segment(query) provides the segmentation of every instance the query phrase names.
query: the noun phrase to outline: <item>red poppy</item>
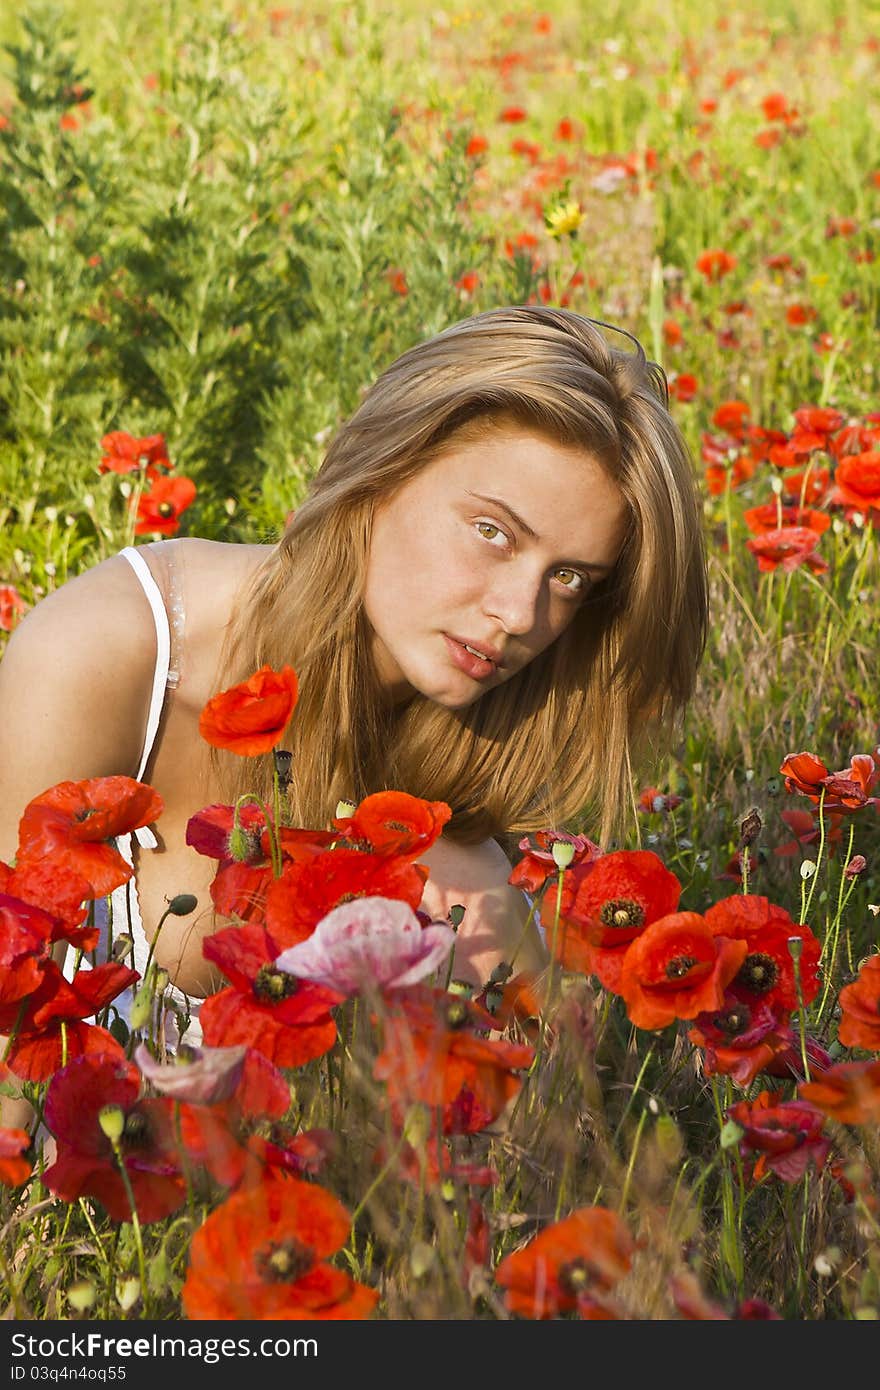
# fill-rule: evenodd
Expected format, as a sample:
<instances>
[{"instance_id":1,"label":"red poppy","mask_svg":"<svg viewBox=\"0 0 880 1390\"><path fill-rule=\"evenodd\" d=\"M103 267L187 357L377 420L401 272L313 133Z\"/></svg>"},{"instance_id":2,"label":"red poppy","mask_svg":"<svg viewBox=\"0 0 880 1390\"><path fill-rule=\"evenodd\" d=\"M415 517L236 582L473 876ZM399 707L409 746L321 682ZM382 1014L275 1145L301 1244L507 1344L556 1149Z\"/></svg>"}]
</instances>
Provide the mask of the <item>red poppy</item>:
<instances>
[{"instance_id":1,"label":"red poppy","mask_svg":"<svg viewBox=\"0 0 880 1390\"><path fill-rule=\"evenodd\" d=\"M761 104L765 118L770 121L775 120L781 120L788 113L788 100L783 92L774 92L763 98Z\"/></svg>"},{"instance_id":2,"label":"red poppy","mask_svg":"<svg viewBox=\"0 0 880 1390\"><path fill-rule=\"evenodd\" d=\"M788 943L797 938L801 943L799 970L804 1003L810 1003L818 991L818 966L822 946L807 926L795 924L785 909L769 902L766 897L749 894L736 894L720 901L704 912L704 920L713 932L719 936L747 942L748 952L729 988L735 998L750 1004L762 1003L790 1013L799 1006L793 960Z\"/></svg>"},{"instance_id":3,"label":"red poppy","mask_svg":"<svg viewBox=\"0 0 880 1390\"><path fill-rule=\"evenodd\" d=\"M113 961L78 973L68 982L55 962L50 959L45 963L41 984L28 998L23 1014L19 1017L19 1004L9 1004L0 1010L0 1031L18 1030L5 1060L18 1077L32 1081L46 1081L66 1061L85 1055L120 1057L124 1055L120 1046L106 1029L83 1021L95 1015L122 991L139 979L137 972Z\"/></svg>"},{"instance_id":4,"label":"red poppy","mask_svg":"<svg viewBox=\"0 0 880 1390\"><path fill-rule=\"evenodd\" d=\"M262 843L263 833L266 829L266 817L262 808L253 804L246 804L238 808L238 817L233 806L214 803L189 818L186 829L186 843L203 855L223 861L232 861L251 865L264 862L266 857ZM238 822L237 834L233 835L236 818Z\"/></svg>"},{"instance_id":5,"label":"red poppy","mask_svg":"<svg viewBox=\"0 0 880 1390\"><path fill-rule=\"evenodd\" d=\"M41 910L5 893L0 893L0 1009L13 1004L13 1022L22 1000L36 990L42 980L48 958L54 920Z\"/></svg>"},{"instance_id":6,"label":"red poppy","mask_svg":"<svg viewBox=\"0 0 880 1390\"><path fill-rule=\"evenodd\" d=\"M594 862L602 853L600 847L584 836L576 836L554 831L543 830L536 833L534 837L538 847L533 846L528 836L523 837L518 845L524 856L517 862L508 878L510 884L531 894L537 894L548 879L558 874L558 867L553 857L552 847L556 842L572 846L573 856L569 867Z\"/></svg>"},{"instance_id":7,"label":"red poppy","mask_svg":"<svg viewBox=\"0 0 880 1390\"><path fill-rule=\"evenodd\" d=\"M699 1014L688 1034L689 1041L704 1049L703 1070L706 1075L729 1075L740 1087L747 1088L761 1072L776 1076L803 1078L804 1073L799 1040L782 1009L764 1002L749 1003L736 999L728 992L726 1006L715 1014ZM813 1039L808 1037L806 1041L807 1058L811 1067L822 1070L830 1064L829 1054Z\"/></svg>"},{"instance_id":8,"label":"red poppy","mask_svg":"<svg viewBox=\"0 0 880 1390\"><path fill-rule=\"evenodd\" d=\"M823 1134L824 1117L817 1107L804 1100L785 1101L778 1092L771 1093L764 1090L752 1101L740 1101L728 1110L728 1116L745 1131L739 1143L742 1157L759 1154L752 1176L757 1181L769 1170L786 1182L798 1181L812 1162L818 1170L823 1167L830 1149L830 1142Z\"/></svg>"},{"instance_id":9,"label":"red poppy","mask_svg":"<svg viewBox=\"0 0 880 1390\"><path fill-rule=\"evenodd\" d=\"M736 440L741 439L748 421L750 413L750 407L748 403L737 399L733 399L721 403L716 409L712 417L712 422L715 427L723 430L729 434Z\"/></svg>"},{"instance_id":10,"label":"red poppy","mask_svg":"<svg viewBox=\"0 0 880 1390\"><path fill-rule=\"evenodd\" d=\"M282 1126L271 1127L286 1115L291 1103L290 1087L279 1070L258 1051L248 1047L241 1076L232 1095L223 1101L199 1104L186 1100L179 1107L180 1137L192 1168L209 1173L218 1184L230 1188L259 1180L268 1168L280 1168L299 1173L314 1170L321 1164L321 1137L287 1135ZM269 1128L269 1139L262 1131Z\"/></svg>"},{"instance_id":11,"label":"red poppy","mask_svg":"<svg viewBox=\"0 0 880 1390\"><path fill-rule=\"evenodd\" d=\"M334 818L333 824L347 840L373 854L413 858L426 851L438 838L453 812L445 802L430 802L399 791L387 791L370 795L363 799L350 817Z\"/></svg>"},{"instance_id":12,"label":"red poppy","mask_svg":"<svg viewBox=\"0 0 880 1390\"><path fill-rule=\"evenodd\" d=\"M162 1219L185 1203L186 1191L177 1156L172 1101L165 1099L140 1099L141 1078L137 1068L120 1053L119 1058L83 1057L68 1064L53 1077L47 1090L44 1119L57 1141L57 1159L42 1175L43 1184L63 1200L71 1203L83 1195L97 1198L114 1221L131 1221L131 1207L112 1144L101 1124L101 1112L110 1106L121 1112L121 1134L118 1142L140 1222L144 1224Z\"/></svg>"},{"instance_id":13,"label":"red poppy","mask_svg":"<svg viewBox=\"0 0 880 1390\"><path fill-rule=\"evenodd\" d=\"M690 402L695 398L699 389L699 384L695 375L682 373L673 377L669 384L669 391L672 398L682 403Z\"/></svg>"},{"instance_id":14,"label":"red poppy","mask_svg":"<svg viewBox=\"0 0 880 1390\"><path fill-rule=\"evenodd\" d=\"M181 1294L187 1318L194 1321L233 1320L348 1320L365 1318L373 1311L379 1292L355 1281L344 1271L324 1261L347 1241L351 1224L349 1215L335 1196L314 1184L288 1178L267 1180L251 1190L237 1192L211 1214L192 1238L187 1276Z\"/></svg>"},{"instance_id":15,"label":"red poppy","mask_svg":"<svg viewBox=\"0 0 880 1390\"><path fill-rule=\"evenodd\" d=\"M0 584L0 631L10 632L14 629L27 607L25 602L14 585L8 584Z\"/></svg>"},{"instance_id":16,"label":"red poppy","mask_svg":"<svg viewBox=\"0 0 880 1390\"><path fill-rule=\"evenodd\" d=\"M464 294L469 295L474 293L480 282L479 274L475 271L464 272L455 283L455 287Z\"/></svg>"},{"instance_id":17,"label":"red poppy","mask_svg":"<svg viewBox=\"0 0 880 1390\"><path fill-rule=\"evenodd\" d=\"M51 941L66 940L76 948L88 951L94 949L99 939L99 928L84 923L89 911L84 902L93 896L91 885L70 867L57 858L24 858L20 855L14 869L0 861L0 891L48 914L52 920Z\"/></svg>"},{"instance_id":18,"label":"red poppy","mask_svg":"<svg viewBox=\"0 0 880 1390\"><path fill-rule=\"evenodd\" d=\"M650 925L629 945L623 960L618 991L625 1001L629 1018L636 1027L658 1030L679 1019L694 1019L699 1013L718 1012L724 1005L724 991L739 970L748 951L747 943L716 936L702 917L692 912L671 913Z\"/></svg>"},{"instance_id":19,"label":"red poppy","mask_svg":"<svg viewBox=\"0 0 880 1390\"><path fill-rule=\"evenodd\" d=\"M504 108L500 113L499 118L502 122L509 123L518 123L527 119L527 113L523 107L514 105Z\"/></svg>"},{"instance_id":20,"label":"red poppy","mask_svg":"<svg viewBox=\"0 0 880 1390\"><path fill-rule=\"evenodd\" d=\"M389 267L385 274L385 276L393 292L405 298L409 293L409 289L404 269L397 267Z\"/></svg>"},{"instance_id":21,"label":"red poppy","mask_svg":"<svg viewBox=\"0 0 880 1390\"><path fill-rule=\"evenodd\" d=\"M504 1258L495 1271L495 1281L505 1289L505 1303L510 1311L523 1317L546 1320L574 1310L587 1319L601 1314L602 1297L630 1270L635 1244L620 1216L608 1209L595 1206L578 1209L568 1217L545 1228L524 1246Z\"/></svg>"},{"instance_id":22,"label":"red poppy","mask_svg":"<svg viewBox=\"0 0 880 1390\"><path fill-rule=\"evenodd\" d=\"M554 138L561 141L569 142L574 140L576 136L576 130L574 122L570 118L564 117L558 123L554 132Z\"/></svg>"},{"instance_id":23,"label":"red poppy","mask_svg":"<svg viewBox=\"0 0 880 1390\"><path fill-rule=\"evenodd\" d=\"M871 510L880 511L880 449L847 456L838 464L834 477L833 501L854 507L866 514Z\"/></svg>"},{"instance_id":24,"label":"red poppy","mask_svg":"<svg viewBox=\"0 0 880 1390\"><path fill-rule=\"evenodd\" d=\"M711 465L704 470L704 475L708 492L712 496L721 496L730 489L739 487L753 476L755 469L755 462L746 457L742 456L728 463Z\"/></svg>"},{"instance_id":25,"label":"red poppy","mask_svg":"<svg viewBox=\"0 0 880 1390\"><path fill-rule=\"evenodd\" d=\"M122 474L143 472L148 482L154 482L162 476L160 469L172 469L172 464L168 458L165 437L160 434L147 437L135 437L120 430L104 436L101 441L103 453L99 468L100 473L112 471Z\"/></svg>"},{"instance_id":26,"label":"red poppy","mask_svg":"<svg viewBox=\"0 0 880 1390\"><path fill-rule=\"evenodd\" d=\"M414 911L419 907L428 875L428 868L395 857L371 854L356 850L338 848L331 851L313 855L307 860L285 862L280 877L271 881L266 889L266 924L278 946L278 952L307 938L320 920L334 908L355 897L387 897L407 902Z\"/></svg>"},{"instance_id":27,"label":"red poppy","mask_svg":"<svg viewBox=\"0 0 880 1390\"><path fill-rule=\"evenodd\" d=\"M210 745L244 756L255 756L275 748L281 741L294 711L298 697L297 677L292 667L286 664L279 673L268 665L264 665L246 680L212 697L203 708L199 720L199 733Z\"/></svg>"},{"instance_id":28,"label":"red poppy","mask_svg":"<svg viewBox=\"0 0 880 1390\"><path fill-rule=\"evenodd\" d=\"M779 770L784 777L786 790L790 792L800 792L807 795L811 800L818 804L823 788L823 781L829 774L828 768L815 754L805 751L795 754L787 754Z\"/></svg>"},{"instance_id":29,"label":"red poppy","mask_svg":"<svg viewBox=\"0 0 880 1390\"><path fill-rule=\"evenodd\" d=\"M710 249L701 253L696 260L696 269L710 281L717 281L736 267L738 263L737 257L721 249Z\"/></svg>"},{"instance_id":30,"label":"red poppy","mask_svg":"<svg viewBox=\"0 0 880 1390\"><path fill-rule=\"evenodd\" d=\"M816 531L807 527L785 526L764 533L746 542L746 547L757 557L759 571L771 572L781 567L785 572L791 572L804 563L815 573L827 572L828 563L813 552L820 538Z\"/></svg>"},{"instance_id":31,"label":"red poppy","mask_svg":"<svg viewBox=\"0 0 880 1390\"><path fill-rule=\"evenodd\" d=\"M823 468L812 468L782 477L784 496L797 501L799 505L818 503L824 499L830 485L830 470Z\"/></svg>"},{"instance_id":32,"label":"red poppy","mask_svg":"<svg viewBox=\"0 0 880 1390\"><path fill-rule=\"evenodd\" d=\"M839 411L830 407L804 406L794 410L794 417L797 424L802 429L819 433L823 435L829 435L840 429L845 421L844 415Z\"/></svg>"},{"instance_id":33,"label":"red poppy","mask_svg":"<svg viewBox=\"0 0 880 1390\"><path fill-rule=\"evenodd\" d=\"M503 1032L515 1022L533 1044L537 1039L541 1020L547 1001L547 975L530 972L520 972L503 984L490 982L475 998L475 1003L486 1009L493 1016L493 1029Z\"/></svg>"},{"instance_id":34,"label":"red poppy","mask_svg":"<svg viewBox=\"0 0 880 1390\"><path fill-rule=\"evenodd\" d=\"M745 511L743 517L748 530L754 535L765 534L783 527L805 527L820 535L830 528L831 518L824 512L797 506L778 506L774 501Z\"/></svg>"},{"instance_id":35,"label":"red poppy","mask_svg":"<svg viewBox=\"0 0 880 1390\"><path fill-rule=\"evenodd\" d=\"M774 446L786 445L788 437L784 432L750 424L746 430L746 437L749 442L749 454L756 463L771 460L771 453Z\"/></svg>"},{"instance_id":36,"label":"red poppy","mask_svg":"<svg viewBox=\"0 0 880 1390\"><path fill-rule=\"evenodd\" d=\"M858 810L866 805L878 803L878 797L869 795L880 780L880 759L876 762L870 754L858 754L851 757L851 767L829 775L824 780L826 809L844 812Z\"/></svg>"},{"instance_id":37,"label":"red poppy","mask_svg":"<svg viewBox=\"0 0 880 1390\"><path fill-rule=\"evenodd\" d=\"M842 1015L838 1030L838 1041L846 1046L880 1051L880 955L875 954L868 957L862 964L856 980L840 991L839 999Z\"/></svg>"},{"instance_id":38,"label":"red poppy","mask_svg":"<svg viewBox=\"0 0 880 1390\"><path fill-rule=\"evenodd\" d=\"M838 236L847 237L855 234L858 229L858 224L854 219L847 217L832 217L828 218L825 229L825 239L831 239Z\"/></svg>"},{"instance_id":39,"label":"red poppy","mask_svg":"<svg viewBox=\"0 0 880 1390\"><path fill-rule=\"evenodd\" d=\"M880 1123L880 1060L840 1063L824 1072L820 1078L802 1083L798 1088L799 1097L815 1105L826 1115L842 1123L859 1125Z\"/></svg>"},{"instance_id":40,"label":"red poppy","mask_svg":"<svg viewBox=\"0 0 880 1390\"><path fill-rule=\"evenodd\" d=\"M135 534L159 534L172 537L177 532L181 515L195 500L197 493L196 485L189 477L160 477L153 481L150 489L141 493L137 500L137 519L134 529Z\"/></svg>"},{"instance_id":41,"label":"red poppy","mask_svg":"<svg viewBox=\"0 0 880 1390\"><path fill-rule=\"evenodd\" d=\"M594 863L567 870L563 879L556 955L566 969L596 976L606 988L619 992L620 972L627 948L651 922L675 912L680 898L681 883L652 851L618 851L603 856ZM551 932L556 896L552 889L545 900L545 912L548 937Z\"/></svg>"},{"instance_id":42,"label":"red poppy","mask_svg":"<svg viewBox=\"0 0 880 1390\"><path fill-rule=\"evenodd\" d=\"M485 136L478 134L474 134L470 139L466 147L465 153L469 157L475 157L484 153L488 150L489 142Z\"/></svg>"},{"instance_id":43,"label":"red poppy","mask_svg":"<svg viewBox=\"0 0 880 1390\"><path fill-rule=\"evenodd\" d=\"M35 798L27 805L19 825L19 853L16 868L42 859L55 858L91 884L91 897L103 896L130 879L134 871L107 841L154 822L163 811L163 800L150 786L125 776L111 776L76 782L60 782Z\"/></svg>"},{"instance_id":44,"label":"red poppy","mask_svg":"<svg viewBox=\"0 0 880 1390\"><path fill-rule=\"evenodd\" d=\"M12 1187L17 1187L26 1182L31 1173L31 1163L24 1155L31 1142L31 1137L28 1132L19 1128L0 1128L0 1183Z\"/></svg>"},{"instance_id":45,"label":"red poppy","mask_svg":"<svg viewBox=\"0 0 880 1390\"><path fill-rule=\"evenodd\" d=\"M209 996L201 1006L200 1021L207 1046L232 1046L242 1044L255 1049L279 1067L292 1069L326 1053L336 1041L336 1025L328 1010L340 1000L338 994L274 969L274 963L282 948L262 926L250 924L222 929L203 941L203 956L218 966L230 982L230 987Z\"/></svg>"},{"instance_id":46,"label":"red poppy","mask_svg":"<svg viewBox=\"0 0 880 1390\"><path fill-rule=\"evenodd\" d=\"M407 1111L415 1101L430 1107L433 1118L439 1112L442 1134L471 1133L483 1129L498 1117L508 1101L520 1090L521 1080L515 1073L529 1067L535 1056L532 1047L478 1037L474 1029L489 1030L494 1025L490 1015L461 996L419 987L406 991L383 1018L383 1048L374 1066L373 1077L387 1083L387 1095L394 1123L401 1128Z\"/></svg>"},{"instance_id":47,"label":"red poppy","mask_svg":"<svg viewBox=\"0 0 880 1390\"><path fill-rule=\"evenodd\" d=\"M791 326L802 326L815 320L818 316L818 312L812 305L796 302L787 307L785 316L787 323Z\"/></svg>"}]
</instances>

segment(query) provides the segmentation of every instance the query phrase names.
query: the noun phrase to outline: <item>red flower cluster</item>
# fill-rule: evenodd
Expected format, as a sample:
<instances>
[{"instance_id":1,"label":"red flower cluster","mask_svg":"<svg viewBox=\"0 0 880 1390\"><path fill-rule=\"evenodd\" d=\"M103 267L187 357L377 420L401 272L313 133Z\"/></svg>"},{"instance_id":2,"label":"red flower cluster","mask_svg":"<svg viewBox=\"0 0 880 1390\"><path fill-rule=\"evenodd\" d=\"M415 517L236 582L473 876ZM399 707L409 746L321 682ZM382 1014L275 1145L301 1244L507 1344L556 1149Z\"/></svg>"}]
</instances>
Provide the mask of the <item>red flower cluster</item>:
<instances>
[{"instance_id":1,"label":"red flower cluster","mask_svg":"<svg viewBox=\"0 0 880 1390\"><path fill-rule=\"evenodd\" d=\"M181 514L195 501L197 493L196 485L190 478L170 475L174 467L168 455L165 437L160 434L144 437L136 437L122 431L113 431L101 439L102 456L99 466L100 473L114 472L122 475L138 474L148 486L132 497L130 505L136 508L135 534L155 534L171 536L177 533Z\"/></svg>"},{"instance_id":2,"label":"red flower cluster","mask_svg":"<svg viewBox=\"0 0 880 1390\"><path fill-rule=\"evenodd\" d=\"M384 1046L374 1066L374 1078L386 1082L393 1123L402 1130L409 1110L415 1103L429 1107L431 1128L438 1116L442 1134L475 1133L493 1122L521 1086L516 1072L528 1068L535 1056L532 1047L480 1037L498 1025L491 1015L465 997L423 987L412 987L391 1004L382 1021Z\"/></svg>"},{"instance_id":3,"label":"red flower cluster","mask_svg":"<svg viewBox=\"0 0 880 1390\"><path fill-rule=\"evenodd\" d=\"M0 976L0 1030L11 1034L8 1065L22 1080L45 1081L65 1062L84 1055L122 1058L121 1047L104 1028L87 1022L139 976L121 964L110 962L79 972L68 982L51 956L51 945L62 940L84 951L95 948L98 930L85 924L85 902L105 895L131 878L132 870L110 841L156 819L162 810L161 798L148 786L125 776L59 783L28 803L20 822L18 847L14 868L0 862Z\"/></svg>"}]
</instances>

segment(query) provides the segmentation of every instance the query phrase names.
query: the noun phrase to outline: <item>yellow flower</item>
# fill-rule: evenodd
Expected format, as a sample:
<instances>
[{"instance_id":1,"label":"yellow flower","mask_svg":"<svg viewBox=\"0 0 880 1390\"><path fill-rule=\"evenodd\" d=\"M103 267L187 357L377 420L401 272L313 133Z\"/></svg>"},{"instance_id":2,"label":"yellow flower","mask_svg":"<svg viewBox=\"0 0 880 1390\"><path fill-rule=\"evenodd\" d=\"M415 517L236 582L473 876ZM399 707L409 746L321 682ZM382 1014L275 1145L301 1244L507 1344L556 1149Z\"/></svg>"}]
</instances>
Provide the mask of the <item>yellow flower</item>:
<instances>
[{"instance_id":1,"label":"yellow flower","mask_svg":"<svg viewBox=\"0 0 880 1390\"><path fill-rule=\"evenodd\" d=\"M567 234L573 234L579 227L585 216L578 201L573 200L559 204L545 212L545 225L549 235L555 237L560 237Z\"/></svg>"}]
</instances>

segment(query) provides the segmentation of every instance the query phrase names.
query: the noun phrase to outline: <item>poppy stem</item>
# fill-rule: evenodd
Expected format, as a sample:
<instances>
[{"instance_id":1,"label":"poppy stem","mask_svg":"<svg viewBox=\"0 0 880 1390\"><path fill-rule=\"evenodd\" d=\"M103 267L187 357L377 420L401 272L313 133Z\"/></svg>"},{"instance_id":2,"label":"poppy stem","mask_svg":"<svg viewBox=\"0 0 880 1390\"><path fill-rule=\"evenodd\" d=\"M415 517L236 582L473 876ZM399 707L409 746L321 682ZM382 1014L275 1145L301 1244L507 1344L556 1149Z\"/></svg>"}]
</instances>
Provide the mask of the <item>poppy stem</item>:
<instances>
[{"instance_id":1,"label":"poppy stem","mask_svg":"<svg viewBox=\"0 0 880 1390\"><path fill-rule=\"evenodd\" d=\"M131 1221L137 1253L143 1312L144 1317L149 1317L150 1313L142 1233L132 1186L126 1167L119 1140L114 1138L111 1142L117 1162L121 1180L125 1189L131 1212Z\"/></svg>"},{"instance_id":2,"label":"poppy stem","mask_svg":"<svg viewBox=\"0 0 880 1390\"><path fill-rule=\"evenodd\" d=\"M805 891L805 884L803 878L801 891L802 901L802 907L799 925L804 925L810 910L825 846L825 824L823 812L826 793L826 789L823 785L818 806L819 834L819 841L817 857L815 863L815 870L811 877L809 895Z\"/></svg>"}]
</instances>

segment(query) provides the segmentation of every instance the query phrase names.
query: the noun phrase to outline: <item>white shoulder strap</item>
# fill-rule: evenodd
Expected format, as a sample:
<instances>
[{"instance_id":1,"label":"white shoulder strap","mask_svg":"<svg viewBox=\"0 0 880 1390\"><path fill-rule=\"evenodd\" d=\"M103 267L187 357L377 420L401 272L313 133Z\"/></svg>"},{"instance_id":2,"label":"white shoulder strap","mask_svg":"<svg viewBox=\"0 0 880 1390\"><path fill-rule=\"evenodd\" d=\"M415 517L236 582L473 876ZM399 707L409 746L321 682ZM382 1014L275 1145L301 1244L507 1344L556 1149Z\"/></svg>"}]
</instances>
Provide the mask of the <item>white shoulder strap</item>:
<instances>
[{"instance_id":1,"label":"white shoulder strap","mask_svg":"<svg viewBox=\"0 0 880 1390\"><path fill-rule=\"evenodd\" d=\"M140 581L153 613L157 640L157 656L144 744L136 780L141 780L156 737L165 697L170 657L170 628L161 592L146 562L134 547L127 547L119 552L129 563ZM155 848L157 844L156 838L147 826L133 832L141 847Z\"/></svg>"}]
</instances>

